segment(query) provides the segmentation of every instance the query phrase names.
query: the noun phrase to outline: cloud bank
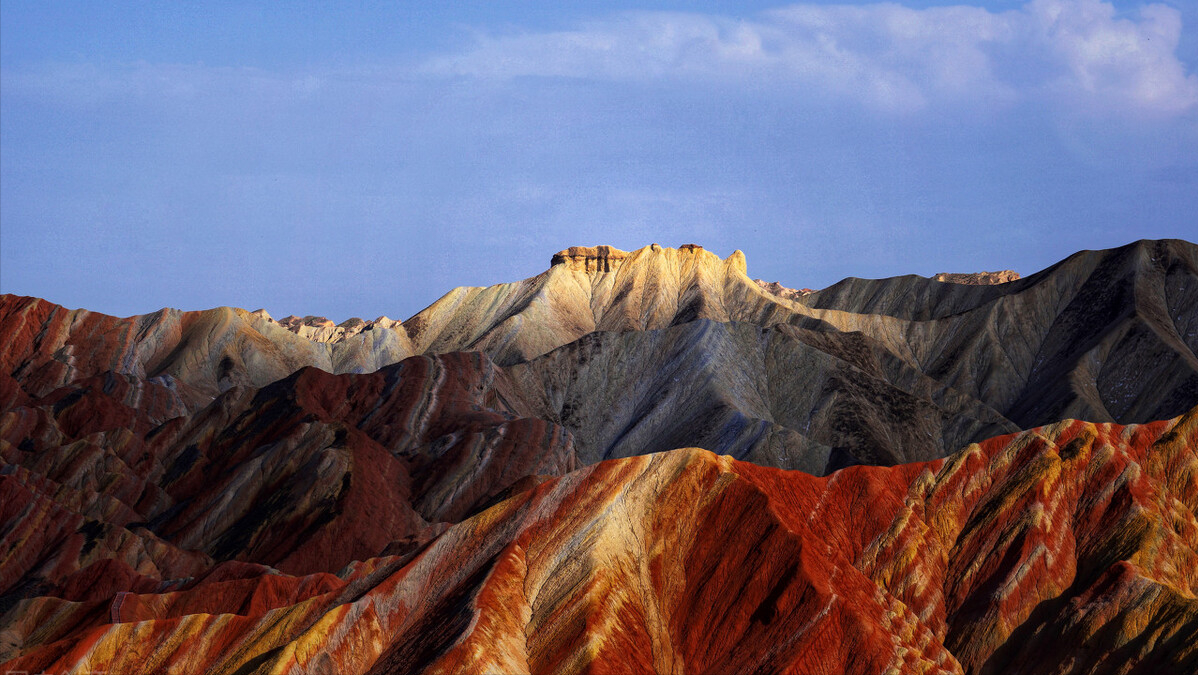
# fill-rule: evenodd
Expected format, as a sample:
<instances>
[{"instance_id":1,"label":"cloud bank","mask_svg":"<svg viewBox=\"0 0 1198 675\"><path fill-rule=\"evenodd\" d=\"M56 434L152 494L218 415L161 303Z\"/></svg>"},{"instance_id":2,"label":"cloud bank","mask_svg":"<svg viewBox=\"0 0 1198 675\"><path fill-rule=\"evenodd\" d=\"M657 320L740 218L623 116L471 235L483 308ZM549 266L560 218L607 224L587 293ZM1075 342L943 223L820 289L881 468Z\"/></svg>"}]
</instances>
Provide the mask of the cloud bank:
<instances>
[{"instance_id":1,"label":"cloud bank","mask_svg":"<svg viewBox=\"0 0 1198 675\"><path fill-rule=\"evenodd\" d=\"M977 102L992 105L1029 100L1091 111L1172 116L1192 111L1198 106L1198 80L1176 56L1182 24L1180 11L1161 4L1147 5L1125 16L1100 0L1034 0L1014 11L996 12L970 5L913 9L890 3L857 6L800 4L769 11L743 21L706 14L629 12L564 31L499 35L479 34L472 49L432 60L425 69L428 73L485 78L552 77L628 81L679 80L723 82L739 86L784 87L854 100L881 111L910 112L947 104Z\"/></svg>"}]
</instances>

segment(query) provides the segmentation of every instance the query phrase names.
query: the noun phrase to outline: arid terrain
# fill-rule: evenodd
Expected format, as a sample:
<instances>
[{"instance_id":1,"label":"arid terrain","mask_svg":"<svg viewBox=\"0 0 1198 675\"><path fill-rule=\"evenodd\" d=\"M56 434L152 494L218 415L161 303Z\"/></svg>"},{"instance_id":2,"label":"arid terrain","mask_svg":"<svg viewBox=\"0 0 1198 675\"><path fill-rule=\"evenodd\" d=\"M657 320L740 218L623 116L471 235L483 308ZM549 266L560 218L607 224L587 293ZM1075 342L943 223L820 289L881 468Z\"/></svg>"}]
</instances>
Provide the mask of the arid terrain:
<instances>
[{"instance_id":1,"label":"arid terrain","mask_svg":"<svg viewBox=\"0 0 1198 675\"><path fill-rule=\"evenodd\" d=\"M754 279L739 250L723 258L698 246L576 247L552 255L548 270L525 280L484 288L456 288L409 319L329 320L231 308L113 317L30 297L0 296L0 635L0 672L230 673L1193 673L1198 664L1198 245L1165 239L1076 254L1032 275L1008 271L855 279L815 291Z\"/></svg>"}]
</instances>

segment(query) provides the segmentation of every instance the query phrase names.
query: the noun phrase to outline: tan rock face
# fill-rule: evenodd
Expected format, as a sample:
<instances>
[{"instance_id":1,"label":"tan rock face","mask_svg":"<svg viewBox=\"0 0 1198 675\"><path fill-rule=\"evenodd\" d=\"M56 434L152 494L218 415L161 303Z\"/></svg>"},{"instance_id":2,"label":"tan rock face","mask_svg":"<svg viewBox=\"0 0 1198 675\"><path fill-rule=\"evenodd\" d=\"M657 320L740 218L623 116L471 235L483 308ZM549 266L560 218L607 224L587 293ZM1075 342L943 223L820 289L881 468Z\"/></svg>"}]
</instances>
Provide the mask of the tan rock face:
<instances>
[{"instance_id":1,"label":"tan rock face","mask_svg":"<svg viewBox=\"0 0 1198 675\"><path fill-rule=\"evenodd\" d=\"M938 273L933 277L934 281L967 285L992 285L1006 283L1020 279L1020 274L1011 270L1004 270L995 272L961 273Z\"/></svg>"},{"instance_id":2,"label":"tan rock face","mask_svg":"<svg viewBox=\"0 0 1198 675\"><path fill-rule=\"evenodd\" d=\"M330 343L337 343L365 332L377 329L384 329L398 332L402 326L402 322L382 316L372 321L366 321L359 318L352 318L338 324L324 317L308 316L303 318L292 315L278 321L279 325L296 334L315 342Z\"/></svg>"},{"instance_id":3,"label":"tan rock face","mask_svg":"<svg viewBox=\"0 0 1198 675\"><path fill-rule=\"evenodd\" d=\"M794 289L785 287L778 282L766 282L760 279L754 279L754 282L758 284L762 289L775 296L790 300L794 300L811 294L815 292L813 289L804 288L800 289Z\"/></svg>"}]
</instances>

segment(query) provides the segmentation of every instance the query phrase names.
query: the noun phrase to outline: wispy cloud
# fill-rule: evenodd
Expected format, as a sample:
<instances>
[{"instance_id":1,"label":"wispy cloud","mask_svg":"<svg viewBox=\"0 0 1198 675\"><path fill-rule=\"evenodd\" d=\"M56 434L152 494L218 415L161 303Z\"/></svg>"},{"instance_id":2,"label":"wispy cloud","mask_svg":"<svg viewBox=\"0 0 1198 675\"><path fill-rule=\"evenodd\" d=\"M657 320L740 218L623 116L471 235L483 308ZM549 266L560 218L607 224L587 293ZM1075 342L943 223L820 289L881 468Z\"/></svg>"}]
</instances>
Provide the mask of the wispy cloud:
<instances>
[{"instance_id":1,"label":"wispy cloud","mask_svg":"<svg viewBox=\"0 0 1198 675\"><path fill-rule=\"evenodd\" d=\"M913 9L890 3L859 6L793 5L741 20L710 14L630 12L580 25L575 30L478 35L472 49L430 60L424 69L429 73L487 78L550 77L636 81L667 79L721 81L746 86L787 87L808 91L812 97L829 96L857 100L874 109L897 112L922 110L930 106L973 101L989 104L1029 100L1102 112L1176 115L1198 108L1198 80L1175 55L1183 25L1179 11L1164 5L1148 5L1125 17L1100 0L1033 0L1017 10L998 12L966 6Z\"/></svg>"}]
</instances>

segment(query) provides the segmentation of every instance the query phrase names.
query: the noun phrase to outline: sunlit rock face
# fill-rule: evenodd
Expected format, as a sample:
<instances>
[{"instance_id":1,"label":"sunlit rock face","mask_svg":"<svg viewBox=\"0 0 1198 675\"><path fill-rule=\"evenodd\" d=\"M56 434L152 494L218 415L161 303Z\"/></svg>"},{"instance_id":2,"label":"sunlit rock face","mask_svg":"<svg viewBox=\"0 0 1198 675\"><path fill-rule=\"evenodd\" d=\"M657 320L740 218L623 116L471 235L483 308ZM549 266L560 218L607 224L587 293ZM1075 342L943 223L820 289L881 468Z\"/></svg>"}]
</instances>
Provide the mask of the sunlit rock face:
<instances>
[{"instance_id":1,"label":"sunlit rock face","mask_svg":"<svg viewBox=\"0 0 1198 675\"><path fill-rule=\"evenodd\" d=\"M283 573L260 564L189 558L163 541L154 563L118 557L109 527L68 535L112 551L71 577L17 602L4 617L6 667L33 672L77 669L113 672L376 673L756 672L917 673L1193 672L1198 663L1198 552L1198 416L1198 409L1178 419L1137 426L1067 421L969 446L945 459L890 467L855 466L825 477L762 467L692 448L606 461L553 478L526 481L492 506L450 526L421 547L322 570L313 558L302 572ZM333 518L334 541L353 540L351 519ZM67 506L42 488L37 498ZM359 513L383 527L378 510ZM0 486L22 480L9 473Z\"/></svg>"},{"instance_id":2,"label":"sunlit rock face","mask_svg":"<svg viewBox=\"0 0 1198 675\"><path fill-rule=\"evenodd\" d=\"M1020 279L1021 275L1011 269L993 272L961 273L938 273L932 277L935 281L967 285L992 285L1006 283Z\"/></svg>"},{"instance_id":3,"label":"sunlit rock face","mask_svg":"<svg viewBox=\"0 0 1198 675\"><path fill-rule=\"evenodd\" d=\"M517 283L454 290L407 321L286 317L229 308L117 318L24 297L0 296L0 623L0 669L32 672L185 673L774 673L1183 673L1198 672L1198 406L1198 247L1164 240L1080 253L1029 277L850 279L811 293L752 280L740 251L723 258L699 246L573 247L551 257L549 270Z\"/></svg>"}]
</instances>

